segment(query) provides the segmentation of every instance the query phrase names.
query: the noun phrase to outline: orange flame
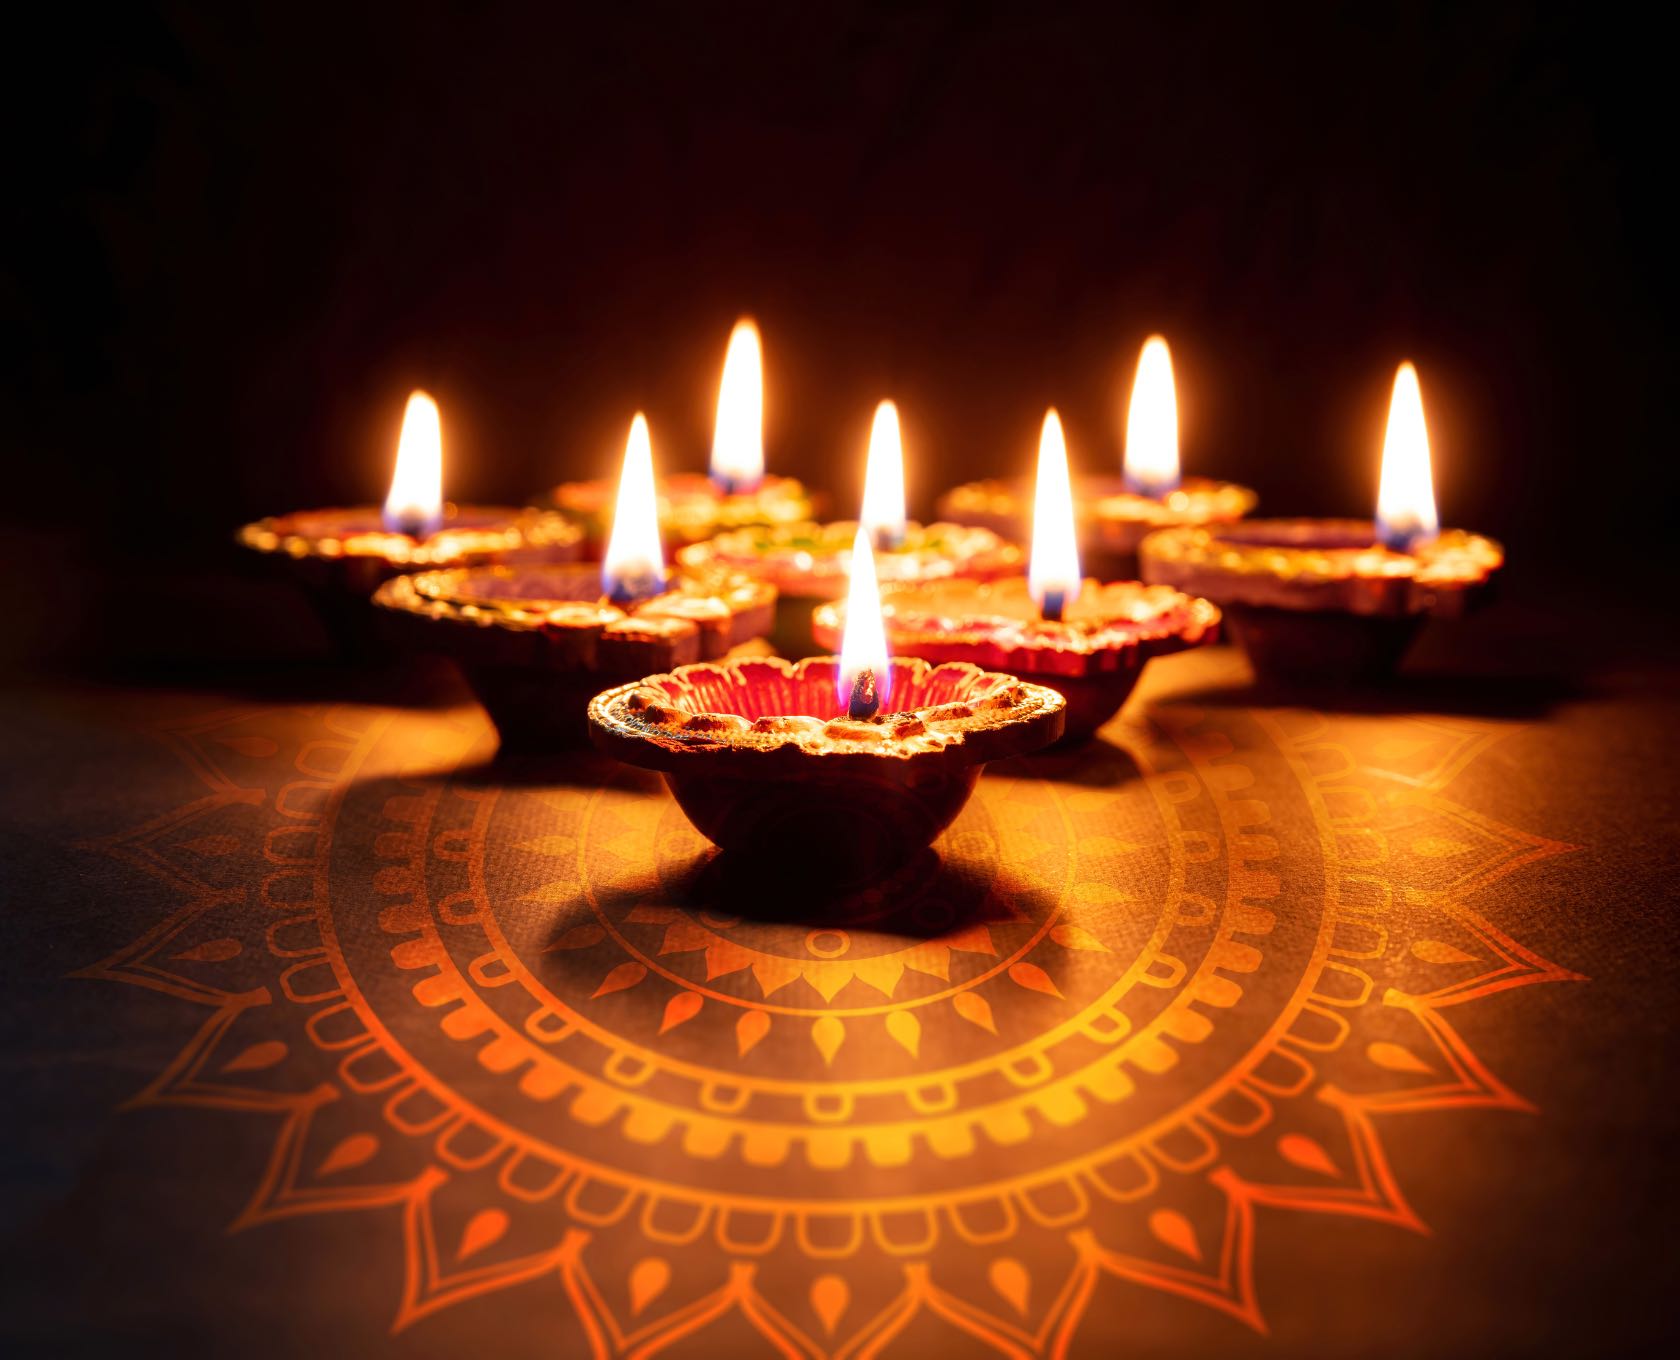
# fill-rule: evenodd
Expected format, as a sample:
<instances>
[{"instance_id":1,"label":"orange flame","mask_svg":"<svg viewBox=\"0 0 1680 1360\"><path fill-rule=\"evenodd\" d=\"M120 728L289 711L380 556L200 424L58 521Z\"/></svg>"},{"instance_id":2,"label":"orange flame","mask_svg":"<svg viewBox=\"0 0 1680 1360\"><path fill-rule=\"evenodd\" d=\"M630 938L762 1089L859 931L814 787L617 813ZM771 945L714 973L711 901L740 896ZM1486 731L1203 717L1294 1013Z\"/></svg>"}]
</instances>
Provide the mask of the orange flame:
<instances>
[{"instance_id":1,"label":"orange flame","mask_svg":"<svg viewBox=\"0 0 1680 1360\"><path fill-rule=\"evenodd\" d=\"M1058 619L1080 594L1081 580L1066 444L1058 413L1052 407L1044 418L1039 448L1028 582L1030 593L1046 618Z\"/></svg>"},{"instance_id":2,"label":"orange flame","mask_svg":"<svg viewBox=\"0 0 1680 1360\"><path fill-rule=\"evenodd\" d=\"M729 493L755 491L764 476L763 431L763 374L760 335L753 320L743 318L736 323L729 340L720 388L711 458L711 478L720 490Z\"/></svg>"},{"instance_id":3,"label":"orange flame","mask_svg":"<svg viewBox=\"0 0 1680 1360\"><path fill-rule=\"evenodd\" d=\"M426 392L417 390L410 394L405 412L393 476L382 517L387 531L422 537L437 531L443 518L441 429L438 406Z\"/></svg>"},{"instance_id":4,"label":"orange flame","mask_svg":"<svg viewBox=\"0 0 1680 1360\"><path fill-rule=\"evenodd\" d=\"M860 524L853 545L845 622L836 681L837 697L842 712L850 712L853 717L870 717L890 699L892 679L873 552L867 531ZM859 695L859 680L867 672L873 672L873 703Z\"/></svg>"},{"instance_id":5,"label":"orange flame","mask_svg":"<svg viewBox=\"0 0 1680 1360\"><path fill-rule=\"evenodd\" d=\"M1440 528L1433 490L1431 456L1418 376L1410 361L1401 363L1394 382L1383 452L1376 515L1377 539L1395 551L1405 551L1416 542L1434 537Z\"/></svg>"},{"instance_id":6,"label":"orange flame","mask_svg":"<svg viewBox=\"0 0 1680 1360\"><path fill-rule=\"evenodd\" d=\"M903 544L906 522L902 442L897 408L891 400L882 400L875 413L870 440L860 523L878 547L897 548Z\"/></svg>"},{"instance_id":7,"label":"orange flame","mask_svg":"<svg viewBox=\"0 0 1680 1360\"><path fill-rule=\"evenodd\" d=\"M1124 471L1127 487L1137 493L1158 498L1179 487L1180 477L1176 393L1170 352L1165 339L1158 335L1148 338L1140 355L1127 415Z\"/></svg>"},{"instance_id":8,"label":"orange flame","mask_svg":"<svg viewBox=\"0 0 1680 1360\"><path fill-rule=\"evenodd\" d=\"M657 502L648 425L644 415L638 412L633 419L622 468L611 533L602 564L602 591L617 604L647 598L664 590L666 579L659 531Z\"/></svg>"}]
</instances>

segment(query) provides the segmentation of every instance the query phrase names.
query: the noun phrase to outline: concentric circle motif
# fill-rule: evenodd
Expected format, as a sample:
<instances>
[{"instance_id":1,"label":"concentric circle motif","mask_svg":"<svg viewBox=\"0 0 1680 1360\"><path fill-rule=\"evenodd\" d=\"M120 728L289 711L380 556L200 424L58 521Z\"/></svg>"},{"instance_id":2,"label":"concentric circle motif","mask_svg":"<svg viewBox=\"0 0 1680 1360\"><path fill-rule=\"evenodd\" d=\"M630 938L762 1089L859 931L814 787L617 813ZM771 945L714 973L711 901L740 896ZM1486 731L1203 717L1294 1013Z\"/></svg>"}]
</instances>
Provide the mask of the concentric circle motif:
<instances>
[{"instance_id":1,"label":"concentric circle motif","mask_svg":"<svg viewBox=\"0 0 1680 1360\"><path fill-rule=\"evenodd\" d=\"M765 881L716 857L649 776L588 762L541 782L484 775L490 736L475 714L227 710L161 733L205 787L186 805L96 847L179 886L180 911L87 974L142 985L208 1009L202 1030L137 1103L217 1108L273 1120L274 1155L239 1223L400 1207L400 1221L368 1215L366 1231L407 1262L393 1327L512 1286L564 1290L596 1354L644 1353L752 1329L772 1354L876 1355L950 1327L946 1345L1060 1354L1104 1290L1165 1291L1264 1330L1253 1270L1269 1214L1312 1213L1419 1227L1385 1158L1383 1136L1405 1116L1472 1106L1526 1108L1474 1055L1449 1020L1455 1007L1571 974L1530 953L1474 910L1490 883L1571 847L1515 830L1451 800L1455 780L1505 729L1447 720L1349 718L1165 707L1091 751L996 765L938 848L871 889L841 894L822 882Z\"/></svg>"}]
</instances>

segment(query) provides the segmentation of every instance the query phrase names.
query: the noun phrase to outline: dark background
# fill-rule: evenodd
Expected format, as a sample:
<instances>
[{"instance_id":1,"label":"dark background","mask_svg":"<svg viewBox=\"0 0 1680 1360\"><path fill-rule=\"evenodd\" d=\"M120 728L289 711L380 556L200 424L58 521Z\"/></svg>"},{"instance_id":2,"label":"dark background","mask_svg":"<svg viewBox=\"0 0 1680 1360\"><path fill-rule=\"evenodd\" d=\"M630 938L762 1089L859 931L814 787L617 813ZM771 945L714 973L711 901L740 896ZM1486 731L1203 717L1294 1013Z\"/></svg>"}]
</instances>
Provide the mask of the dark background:
<instances>
[{"instance_id":1,"label":"dark background","mask_svg":"<svg viewBox=\"0 0 1680 1360\"><path fill-rule=\"evenodd\" d=\"M662 468L704 465L725 338L737 313L755 313L766 337L770 465L826 486L842 513L855 502L871 407L890 392L903 408L916 508L958 479L1028 467L1043 406L1060 405L1078 467L1116 467L1124 399L1140 341L1163 330L1178 360L1186 468L1255 485L1269 513L1368 513L1393 366L1408 355L1421 367L1443 521L1506 539L1516 594L1650 580L1668 513L1649 483L1667 470L1669 413L1656 408L1675 283L1659 176L1670 161L1661 44L1626 19L1515 6L1231 8L719 5L333 7L265 4L78 7L25 20L8 35L4 411L10 568L34 579L9 631L9 650L188 647L110 600L146 580L236 632L202 582L234 563L227 536L243 520L305 505L381 499L407 390L425 384L444 408L448 489L458 499L520 499L553 481L612 469L632 411L647 410Z\"/></svg>"},{"instance_id":2,"label":"dark background","mask_svg":"<svg viewBox=\"0 0 1680 1360\"><path fill-rule=\"evenodd\" d=\"M1585 846L1552 885L1502 903L1526 941L1595 979L1540 1003L1541 1029L1487 1027L1498 1071L1546 1110L1397 1147L1438 1235L1383 1237L1400 1273L1370 1269L1363 1238L1324 1235L1270 1266L1330 1280L1342 1331L1366 1339L1364 1303L1402 1307L1414 1324L1369 1346L1397 1352L1425 1333L1453 1352L1523 1337L1579 1354L1638 1349L1672 1330L1676 671L1644 663L1677 645L1669 630L1674 343L1672 48L1626 13L1522 7L710 6L131 5L24 6L0 38L3 161L0 361L0 662L51 662L49 684L5 692L0 860L7 1191L64 1204L65 1236L13 1232L7 1282L58 1328L69 1297L92 1333L125 1321L275 1345L341 1317L293 1307L288 1330L256 1331L238 1290L196 1316L176 1292L232 1276L272 1300L273 1262L323 1236L214 1235L234 1214L240 1137L111 1115L198 1021L120 1004L69 974L139 935L169 904L73 845L171 806L145 721L204 703L58 682L138 676L262 697L271 659L316 647L306 611L232 548L234 527L266 512L382 498L406 392L422 383L443 403L448 484L457 499L519 499L560 478L610 472L634 409L647 410L661 467L703 467L728 326L752 311L767 341L770 461L854 503L872 405L890 392L903 409L917 509L959 478L1027 469L1044 405L1060 405L1079 468L1116 467L1124 398L1140 341L1160 329L1175 346L1187 468L1254 484L1270 514L1368 512L1395 362L1420 364L1443 520L1506 540L1505 598L1460 631L1431 630L1421 685L1348 700L1373 710L1543 719L1480 773L1501 817ZM162 1179L98 1204L64 1191L88 1168ZM345 1261L356 1335L381 1327L347 1236L319 1269Z\"/></svg>"}]
</instances>

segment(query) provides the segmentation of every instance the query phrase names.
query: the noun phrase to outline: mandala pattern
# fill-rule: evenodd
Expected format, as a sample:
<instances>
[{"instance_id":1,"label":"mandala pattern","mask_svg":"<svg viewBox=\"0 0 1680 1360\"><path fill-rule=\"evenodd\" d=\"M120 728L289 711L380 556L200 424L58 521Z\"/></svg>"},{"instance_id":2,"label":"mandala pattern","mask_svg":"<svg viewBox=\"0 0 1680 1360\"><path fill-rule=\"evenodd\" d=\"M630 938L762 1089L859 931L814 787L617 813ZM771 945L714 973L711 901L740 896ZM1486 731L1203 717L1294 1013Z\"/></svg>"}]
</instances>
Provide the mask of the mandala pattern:
<instances>
[{"instance_id":1,"label":"mandala pattern","mask_svg":"<svg viewBox=\"0 0 1680 1360\"><path fill-rule=\"evenodd\" d=\"M1501 730L1451 720L1357 720L1295 712L1200 713L1169 705L1092 751L997 766L934 853L863 893L742 878L692 831L655 780L587 763L559 783L507 783L483 772L489 737L477 716L323 710L306 716L229 709L161 733L204 786L195 801L96 847L174 885L181 909L86 975L142 985L206 1008L205 1025L137 1102L248 1112L274 1121L273 1156L236 1228L291 1216L399 1209L406 1280L395 1329L473 1297L516 1286L564 1289L597 1355L644 1354L748 1327L769 1354L869 1356L944 1340L1021 1356L1064 1352L1098 1290L1140 1286L1198 1302L1264 1331L1253 1271L1268 1214L1292 1211L1420 1227L1386 1159L1382 1135L1397 1118L1464 1107L1526 1108L1474 1055L1451 1022L1454 1007L1572 974L1528 952L1474 909L1489 885L1569 846L1518 831L1451 800L1451 785Z\"/></svg>"}]
</instances>

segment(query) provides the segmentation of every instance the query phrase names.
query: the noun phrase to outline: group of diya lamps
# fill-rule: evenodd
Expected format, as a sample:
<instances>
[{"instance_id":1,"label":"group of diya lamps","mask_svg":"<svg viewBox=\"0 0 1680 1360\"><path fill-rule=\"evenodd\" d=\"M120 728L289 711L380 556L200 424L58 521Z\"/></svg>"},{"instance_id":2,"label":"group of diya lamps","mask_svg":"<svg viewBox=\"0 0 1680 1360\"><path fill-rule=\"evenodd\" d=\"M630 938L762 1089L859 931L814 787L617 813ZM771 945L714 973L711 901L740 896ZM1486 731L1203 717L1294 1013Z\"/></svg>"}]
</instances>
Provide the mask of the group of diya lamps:
<instances>
[{"instance_id":1,"label":"group of diya lamps","mask_svg":"<svg viewBox=\"0 0 1680 1360\"><path fill-rule=\"evenodd\" d=\"M1490 539L1438 527L1416 370L1404 363L1394 383L1375 520L1246 520L1257 497L1243 486L1179 476L1174 378L1165 341L1145 344L1129 404L1122 477L1072 480L1058 413L1045 414L1031 501L1025 483L975 481L942 496L938 523L906 520L899 417L889 401L874 416L860 519L820 523L803 485L764 473L759 333L744 320L730 337L709 473L655 476L647 421L634 417L618 482L564 483L530 509L455 506L443 501L439 410L423 392L410 397L384 509L311 510L247 525L241 541L283 562L309 589L341 636L451 655L496 725L504 751L548 751L589 741L623 762L659 771L694 826L723 849L869 875L928 845L961 810L985 762L1091 736L1121 709L1148 658L1215 640L1226 622L1262 677L1339 685L1390 673L1426 616L1460 613L1503 560Z\"/></svg>"}]
</instances>

